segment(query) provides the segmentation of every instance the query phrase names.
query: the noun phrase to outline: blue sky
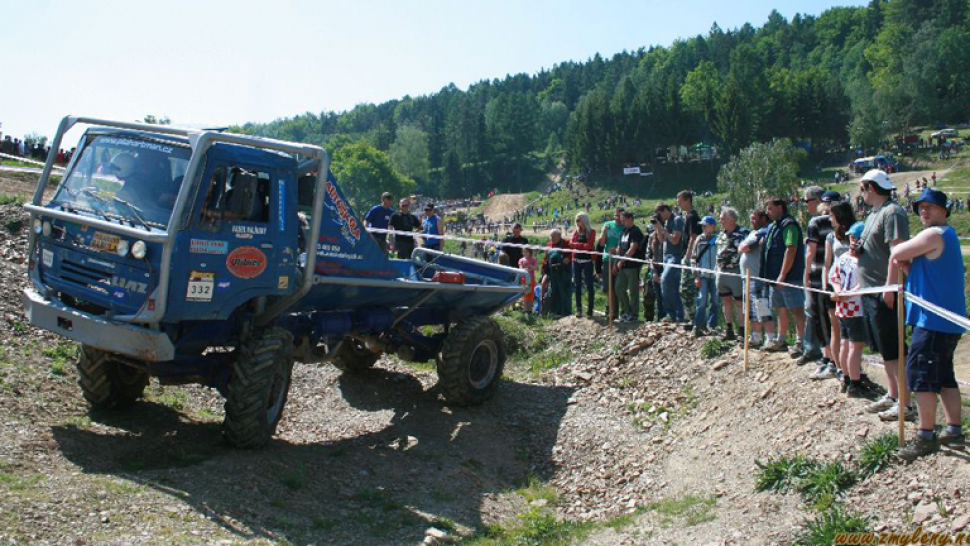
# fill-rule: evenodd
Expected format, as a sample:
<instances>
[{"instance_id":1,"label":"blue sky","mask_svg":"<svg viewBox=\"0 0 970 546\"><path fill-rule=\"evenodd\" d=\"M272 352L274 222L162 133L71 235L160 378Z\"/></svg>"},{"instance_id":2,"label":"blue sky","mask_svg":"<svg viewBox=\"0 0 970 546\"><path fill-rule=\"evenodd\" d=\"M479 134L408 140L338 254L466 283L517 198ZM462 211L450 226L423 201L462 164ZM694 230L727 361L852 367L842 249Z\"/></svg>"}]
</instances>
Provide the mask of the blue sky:
<instances>
[{"instance_id":1,"label":"blue sky","mask_svg":"<svg viewBox=\"0 0 970 546\"><path fill-rule=\"evenodd\" d=\"M743 2L705 1L510 1L466 2L440 0L315 2L235 0L86 1L0 0L0 36L5 47L0 63L0 132L20 136L32 131L52 135L60 118L68 113L134 121L147 114L168 115L176 124L215 125L271 120L307 111L346 110L357 104L432 93L453 82L461 89L476 81L523 72L531 74L562 61L588 59L597 52L607 57L619 51L672 43L676 39L706 33L716 21L725 30L748 22L760 27L773 8L789 19L796 13L817 14L834 5L860 4L828 1L756 0Z\"/></svg>"}]
</instances>

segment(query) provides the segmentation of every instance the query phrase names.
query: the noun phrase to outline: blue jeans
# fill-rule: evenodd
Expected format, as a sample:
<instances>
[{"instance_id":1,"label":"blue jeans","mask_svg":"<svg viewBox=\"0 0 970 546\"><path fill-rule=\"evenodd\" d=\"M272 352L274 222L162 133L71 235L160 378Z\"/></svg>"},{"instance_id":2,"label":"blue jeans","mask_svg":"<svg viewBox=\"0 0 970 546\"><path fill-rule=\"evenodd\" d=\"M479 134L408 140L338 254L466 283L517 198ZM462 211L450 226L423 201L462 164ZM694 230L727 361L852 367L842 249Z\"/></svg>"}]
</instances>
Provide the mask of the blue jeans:
<instances>
[{"instance_id":1,"label":"blue jeans","mask_svg":"<svg viewBox=\"0 0 970 546\"><path fill-rule=\"evenodd\" d=\"M717 325L718 319L718 313L720 305L720 299L717 294L715 279L709 278L700 278L701 282L696 299L696 309L694 322L695 328L699 329L704 327L711 329Z\"/></svg>"},{"instance_id":2,"label":"blue jeans","mask_svg":"<svg viewBox=\"0 0 970 546\"><path fill-rule=\"evenodd\" d=\"M661 292L664 314L677 322L684 322L684 310L679 291L682 271L680 268L672 267L665 267L661 275ZM681 258L672 256L664 256L664 264L681 264Z\"/></svg>"}]
</instances>

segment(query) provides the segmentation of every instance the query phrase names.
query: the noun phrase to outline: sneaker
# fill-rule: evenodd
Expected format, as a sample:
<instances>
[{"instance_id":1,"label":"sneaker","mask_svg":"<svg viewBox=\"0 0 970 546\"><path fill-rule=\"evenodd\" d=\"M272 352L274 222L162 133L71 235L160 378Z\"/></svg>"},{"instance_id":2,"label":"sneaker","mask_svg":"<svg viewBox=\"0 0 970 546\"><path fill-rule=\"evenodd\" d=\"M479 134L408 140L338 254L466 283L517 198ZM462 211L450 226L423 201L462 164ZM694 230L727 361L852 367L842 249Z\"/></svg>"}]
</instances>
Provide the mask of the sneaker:
<instances>
[{"instance_id":1,"label":"sneaker","mask_svg":"<svg viewBox=\"0 0 970 546\"><path fill-rule=\"evenodd\" d=\"M803 355L802 348L800 344L797 343L788 348L788 354L793 358L798 358Z\"/></svg>"},{"instance_id":2,"label":"sneaker","mask_svg":"<svg viewBox=\"0 0 970 546\"><path fill-rule=\"evenodd\" d=\"M784 352L787 348L787 343L782 339L780 338L772 342L766 344L761 348L768 352Z\"/></svg>"},{"instance_id":3,"label":"sneaker","mask_svg":"<svg viewBox=\"0 0 970 546\"><path fill-rule=\"evenodd\" d=\"M810 379L817 380L821 380L835 378L836 375L828 363L823 363L818 366L815 372L811 373L809 376Z\"/></svg>"},{"instance_id":4,"label":"sneaker","mask_svg":"<svg viewBox=\"0 0 970 546\"><path fill-rule=\"evenodd\" d=\"M733 329L729 328L724 334L721 339L723 340L721 341L734 341L737 339L733 330Z\"/></svg>"},{"instance_id":5,"label":"sneaker","mask_svg":"<svg viewBox=\"0 0 970 546\"><path fill-rule=\"evenodd\" d=\"M884 421L897 421L899 416L898 411L898 402L890 408L878 414L879 418ZM911 407L907 407L905 411L904 421L916 422L917 413L915 409Z\"/></svg>"},{"instance_id":6,"label":"sneaker","mask_svg":"<svg viewBox=\"0 0 970 546\"><path fill-rule=\"evenodd\" d=\"M763 344L763 340L760 338L756 340L754 339L750 339L749 342L749 348L753 349L757 349L761 348Z\"/></svg>"},{"instance_id":7,"label":"sneaker","mask_svg":"<svg viewBox=\"0 0 970 546\"><path fill-rule=\"evenodd\" d=\"M945 426L942 431L937 434L938 442L953 449L962 450L966 448L965 438L965 434L951 434L947 432Z\"/></svg>"},{"instance_id":8,"label":"sneaker","mask_svg":"<svg viewBox=\"0 0 970 546\"><path fill-rule=\"evenodd\" d=\"M896 405L896 401L889 397L888 394L884 394L880 399L865 407L865 411L869 413L879 413L888 410Z\"/></svg>"},{"instance_id":9,"label":"sneaker","mask_svg":"<svg viewBox=\"0 0 970 546\"><path fill-rule=\"evenodd\" d=\"M673 323L674 321L671 316L666 316L659 320L661 321L658 322L665 323Z\"/></svg>"},{"instance_id":10,"label":"sneaker","mask_svg":"<svg viewBox=\"0 0 970 546\"><path fill-rule=\"evenodd\" d=\"M909 462L914 462L917 458L937 452L939 450L940 442L938 438L931 440L927 440L916 434L917 435L903 447L898 450L898 457L903 460Z\"/></svg>"},{"instance_id":11,"label":"sneaker","mask_svg":"<svg viewBox=\"0 0 970 546\"><path fill-rule=\"evenodd\" d=\"M693 324L688 322L689 323L684 323L680 326L685 332L689 332L693 330L694 329Z\"/></svg>"},{"instance_id":12,"label":"sneaker","mask_svg":"<svg viewBox=\"0 0 970 546\"><path fill-rule=\"evenodd\" d=\"M843 390L846 394L847 398L859 399L860 398L865 398L865 392L861 387L850 383L845 385Z\"/></svg>"},{"instance_id":13,"label":"sneaker","mask_svg":"<svg viewBox=\"0 0 970 546\"><path fill-rule=\"evenodd\" d=\"M693 328L692 333L695 338L699 338L704 336L708 333L702 328Z\"/></svg>"}]
</instances>

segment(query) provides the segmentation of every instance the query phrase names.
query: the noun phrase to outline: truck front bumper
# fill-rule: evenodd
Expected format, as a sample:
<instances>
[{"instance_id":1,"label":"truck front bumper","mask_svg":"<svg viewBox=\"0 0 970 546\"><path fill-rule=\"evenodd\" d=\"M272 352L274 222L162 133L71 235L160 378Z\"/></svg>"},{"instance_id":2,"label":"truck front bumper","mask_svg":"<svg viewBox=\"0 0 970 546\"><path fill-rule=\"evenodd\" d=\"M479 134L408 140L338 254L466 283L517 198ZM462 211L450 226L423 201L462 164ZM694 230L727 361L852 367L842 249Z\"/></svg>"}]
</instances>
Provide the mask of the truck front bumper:
<instances>
[{"instance_id":1,"label":"truck front bumper","mask_svg":"<svg viewBox=\"0 0 970 546\"><path fill-rule=\"evenodd\" d=\"M56 301L48 300L32 288L26 288L24 292L25 313L30 323L73 340L111 353L124 355L139 360L151 362L174 360L175 350L169 337L162 332L128 324L117 323L70 308Z\"/></svg>"}]
</instances>

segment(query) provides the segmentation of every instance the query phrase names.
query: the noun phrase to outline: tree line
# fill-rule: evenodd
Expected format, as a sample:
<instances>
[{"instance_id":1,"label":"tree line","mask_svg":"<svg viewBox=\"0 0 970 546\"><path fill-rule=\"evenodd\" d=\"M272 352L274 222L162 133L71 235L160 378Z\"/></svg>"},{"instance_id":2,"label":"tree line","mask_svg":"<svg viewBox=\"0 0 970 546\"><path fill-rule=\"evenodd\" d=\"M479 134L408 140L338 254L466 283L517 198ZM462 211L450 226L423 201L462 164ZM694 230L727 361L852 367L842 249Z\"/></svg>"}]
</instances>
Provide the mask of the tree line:
<instances>
[{"instance_id":1,"label":"tree line","mask_svg":"<svg viewBox=\"0 0 970 546\"><path fill-rule=\"evenodd\" d=\"M608 175L619 174L624 166L653 162L658 148L706 143L717 146L723 155L734 155L750 144L784 138L813 145L849 144L872 148L888 135L901 133L916 125L959 122L968 119L970 91L970 3L966 0L872 0L867 7L834 7L817 16L796 14L790 21L775 11L759 29L749 24L726 32L715 24L706 35L678 40L669 46L620 52L607 60L598 54L584 62L567 61L533 75L520 74L474 83L466 91L450 85L433 94L360 105L347 112L308 113L263 124L251 123L232 128L238 132L325 145L331 152L336 166L346 157L381 162L376 171L393 170L401 175L394 183L432 196L455 197L482 194L494 188L509 192L530 189L540 174L563 159L571 170ZM367 188L359 197L372 199L374 190Z\"/></svg>"}]
</instances>

